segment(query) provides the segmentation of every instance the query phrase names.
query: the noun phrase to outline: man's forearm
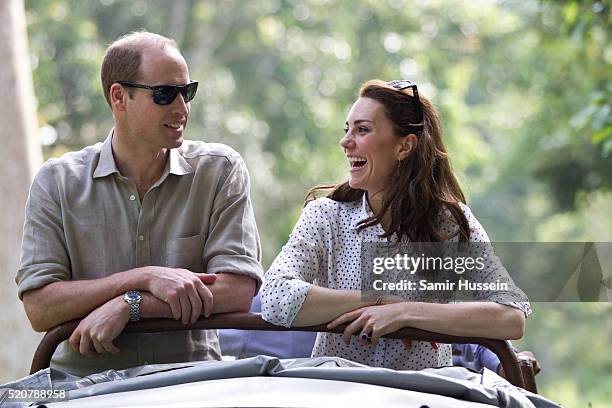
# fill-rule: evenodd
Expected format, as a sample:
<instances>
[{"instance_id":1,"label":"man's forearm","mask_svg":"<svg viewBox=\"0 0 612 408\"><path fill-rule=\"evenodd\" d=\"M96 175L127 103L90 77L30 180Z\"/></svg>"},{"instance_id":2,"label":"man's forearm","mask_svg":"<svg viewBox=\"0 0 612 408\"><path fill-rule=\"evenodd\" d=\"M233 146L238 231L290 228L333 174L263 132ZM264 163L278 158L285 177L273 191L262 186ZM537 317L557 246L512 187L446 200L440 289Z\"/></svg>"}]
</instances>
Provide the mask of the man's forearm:
<instances>
[{"instance_id":1,"label":"man's forearm","mask_svg":"<svg viewBox=\"0 0 612 408\"><path fill-rule=\"evenodd\" d=\"M247 276L230 273L218 273L216 281L212 284L207 286L213 295L213 313L240 312L248 312L250 309L253 296L254 297L256 286L255 280Z\"/></svg>"},{"instance_id":2,"label":"man's forearm","mask_svg":"<svg viewBox=\"0 0 612 408\"><path fill-rule=\"evenodd\" d=\"M206 285L213 294L213 313L242 312L249 312L255 289L255 280L245 276L229 273L219 273L214 283ZM141 309L141 318L173 318L171 310L168 304L152 295L150 292L142 292Z\"/></svg>"},{"instance_id":3,"label":"man's forearm","mask_svg":"<svg viewBox=\"0 0 612 408\"><path fill-rule=\"evenodd\" d=\"M154 318L173 318L171 310L169 305L165 302L157 298L148 292L141 292L141 296L140 312L141 318L145 319Z\"/></svg>"},{"instance_id":4,"label":"man's forearm","mask_svg":"<svg viewBox=\"0 0 612 408\"><path fill-rule=\"evenodd\" d=\"M252 279L244 280L239 275L231 274L218 274L218 277L214 284L207 285L213 294L215 302L213 310L213 313L221 313L239 311L249 311L255 287L255 283ZM141 292L140 314L142 319L159 318L173 318L171 309L169 305L148 292ZM252 281L252 290L250 287L248 280Z\"/></svg>"},{"instance_id":5,"label":"man's forearm","mask_svg":"<svg viewBox=\"0 0 612 408\"><path fill-rule=\"evenodd\" d=\"M26 292L23 297L24 306L33 328L37 331L42 332L67 321L86 316L93 310L115 297L120 295L129 290L146 290L144 268L137 268L114 274L104 278L89 280L54 282L37 289Z\"/></svg>"},{"instance_id":6,"label":"man's forearm","mask_svg":"<svg viewBox=\"0 0 612 408\"><path fill-rule=\"evenodd\" d=\"M217 273L217 278L213 284L206 285L213 294L213 314L217 313L238 312L249 312L255 289L255 281L247 276L228 273ZM141 313L142 318L173 318L169 305L148 292L142 292Z\"/></svg>"},{"instance_id":7,"label":"man's forearm","mask_svg":"<svg viewBox=\"0 0 612 408\"><path fill-rule=\"evenodd\" d=\"M114 274L104 278L92 280L55 282L38 289L26 292L23 297L24 306L33 328L38 332L46 331L64 322L86 316L95 309L110 300L130 290L137 290L144 291L141 303L141 315L145 318L174 318L169 304L148 292L147 267L130 270ZM215 276L207 275L214 279L214 283L206 285L212 291L214 304L213 313L217 313L241 311L247 312L250 308L251 302L255 289L255 280L246 276L228 273L220 273Z\"/></svg>"}]
</instances>

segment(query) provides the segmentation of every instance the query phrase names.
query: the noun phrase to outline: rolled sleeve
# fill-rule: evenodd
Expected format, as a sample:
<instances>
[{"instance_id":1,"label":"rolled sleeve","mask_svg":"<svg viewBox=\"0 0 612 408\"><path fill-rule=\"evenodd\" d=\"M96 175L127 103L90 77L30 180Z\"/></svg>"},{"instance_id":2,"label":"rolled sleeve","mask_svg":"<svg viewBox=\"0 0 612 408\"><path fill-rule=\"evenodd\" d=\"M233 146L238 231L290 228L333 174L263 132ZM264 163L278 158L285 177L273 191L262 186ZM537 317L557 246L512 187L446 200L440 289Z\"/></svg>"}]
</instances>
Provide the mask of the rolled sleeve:
<instances>
[{"instance_id":1,"label":"rolled sleeve","mask_svg":"<svg viewBox=\"0 0 612 408\"><path fill-rule=\"evenodd\" d=\"M25 218L20 263L15 280L18 286L18 296L22 300L24 292L39 288L53 282L70 280L69 260L62 223L62 216L57 185L54 175L54 170L52 162L47 162L41 168L35 177L31 187L26 205Z\"/></svg>"},{"instance_id":2,"label":"rolled sleeve","mask_svg":"<svg viewBox=\"0 0 612 408\"><path fill-rule=\"evenodd\" d=\"M529 301L526 295L514 282L499 258L495 253L493 247L485 230L467 206L462 206L465 215L468 221L470 230L470 245L471 257L475 258L480 257L485 259L485 267L480 271L472 271L470 274L470 279L476 282L499 282L508 284L508 290L502 291L492 291L482 290L473 292L474 299L479 300L487 300L513 307L522 311L527 318L531 313L531 309Z\"/></svg>"},{"instance_id":3,"label":"rolled sleeve","mask_svg":"<svg viewBox=\"0 0 612 408\"><path fill-rule=\"evenodd\" d=\"M316 202L308 205L302 213L292 232L288 241L274 261L270 268L266 273L266 280L262 289L261 297L262 303L262 317L267 321L280 326L290 327L302 306L312 284L320 278L319 274L324 270L324 244L322 238L324 234L324 217L318 212Z\"/></svg>"},{"instance_id":4,"label":"rolled sleeve","mask_svg":"<svg viewBox=\"0 0 612 408\"><path fill-rule=\"evenodd\" d=\"M263 271L260 263L261 257L261 250L259 236L249 195L250 184L247 170L243 161L236 153L228 163L226 175L221 183L215 198L208 235L204 248L203 259L208 273L231 273L248 276L256 281L256 294L263 282Z\"/></svg>"}]
</instances>

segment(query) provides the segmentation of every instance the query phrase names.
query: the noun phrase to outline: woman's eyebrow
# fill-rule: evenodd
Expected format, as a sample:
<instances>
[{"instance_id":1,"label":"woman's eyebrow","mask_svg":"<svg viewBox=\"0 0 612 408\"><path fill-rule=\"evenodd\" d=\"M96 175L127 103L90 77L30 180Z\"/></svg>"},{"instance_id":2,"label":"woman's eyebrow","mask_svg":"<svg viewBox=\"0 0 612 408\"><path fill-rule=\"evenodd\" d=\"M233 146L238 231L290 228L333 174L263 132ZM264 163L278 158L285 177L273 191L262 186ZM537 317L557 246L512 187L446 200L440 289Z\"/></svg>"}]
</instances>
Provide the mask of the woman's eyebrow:
<instances>
[{"instance_id":1,"label":"woman's eyebrow","mask_svg":"<svg viewBox=\"0 0 612 408\"><path fill-rule=\"evenodd\" d=\"M362 123L367 122L374 124L375 124L374 121L365 119L358 119L353 122L353 124L358 124ZM350 123L346 122L345 121L345 125L347 125Z\"/></svg>"}]
</instances>

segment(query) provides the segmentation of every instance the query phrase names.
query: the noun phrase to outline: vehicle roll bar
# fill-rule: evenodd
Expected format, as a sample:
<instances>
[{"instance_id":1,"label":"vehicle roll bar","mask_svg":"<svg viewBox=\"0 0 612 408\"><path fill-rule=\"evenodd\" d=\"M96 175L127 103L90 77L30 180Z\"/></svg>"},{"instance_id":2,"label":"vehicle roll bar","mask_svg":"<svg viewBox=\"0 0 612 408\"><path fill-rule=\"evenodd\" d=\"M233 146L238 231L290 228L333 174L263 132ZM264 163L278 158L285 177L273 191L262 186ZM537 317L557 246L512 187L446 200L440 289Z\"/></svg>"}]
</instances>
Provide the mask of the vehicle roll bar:
<instances>
[{"instance_id":1,"label":"vehicle roll bar","mask_svg":"<svg viewBox=\"0 0 612 408\"><path fill-rule=\"evenodd\" d=\"M346 326L341 326L331 330L322 325L288 328L274 325L263 320L260 314L250 313L222 313L213 315L208 318L203 317L193 324L187 324L171 319L147 319L136 322L131 322L125 327L124 332L136 332L147 333L201 329L229 329L283 331L298 331L342 333ZM448 335L412 328L403 328L382 337L397 339L406 338L418 341L425 341L442 343L477 344L484 346L497 355L505 372L506 379L512 384L532 392L537 393L533 368L529 361L518 360L513 349L508 341L477 337L468 337ZM77 319L59 325L48 331L41 341L33 357L30 374L49 367L51 358L58 345L69 337L81 321Z\"/></svg>"}]
</instances>

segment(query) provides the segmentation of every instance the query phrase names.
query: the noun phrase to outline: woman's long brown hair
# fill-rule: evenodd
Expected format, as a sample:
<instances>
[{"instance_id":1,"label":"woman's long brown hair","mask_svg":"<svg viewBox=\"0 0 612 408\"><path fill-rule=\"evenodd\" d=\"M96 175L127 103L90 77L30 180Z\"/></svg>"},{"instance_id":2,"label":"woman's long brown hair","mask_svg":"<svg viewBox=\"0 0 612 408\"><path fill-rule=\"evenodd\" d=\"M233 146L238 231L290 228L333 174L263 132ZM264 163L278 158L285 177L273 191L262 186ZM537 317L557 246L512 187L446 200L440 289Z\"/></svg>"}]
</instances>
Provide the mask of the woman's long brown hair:
<instances>
[{"instance_id":1,"label":"woman's long brown hair","mask_svg":"<svg viewBox=\"0 0 612 408\"><path fill-rule=\"evenodd\" d=\"M423 117L424 128L418 135L416 149L407 157L400 162L397 170L388 184L380 213L360 221L359 230L381 223L385 214L390 213L391 227L380 237L389 238L395 233L400 241L407 237L411 242L438 242L446 240L458 234L461 242L469 241L469 229L468 222L459 204L465 202L465 197L453 173L446 149L442 140L442 133L438 112L428 99L419 94ZM399 91L379 80L371 80L362 85L358 96L374 99L382 104L386 114L393 124L395 134L399 137L414 133L413 129L410 125L418 122L413 95L406 90ZM306 203L316 198L321 192L331 190L327 197L335 201L344 202L352 202L360 199L366 191L350 188L348 181L338 184L313 186L306 197ZM441 231L439 221L447 209L459 228L454 233Z\"/></svg>"}]
</instances>

